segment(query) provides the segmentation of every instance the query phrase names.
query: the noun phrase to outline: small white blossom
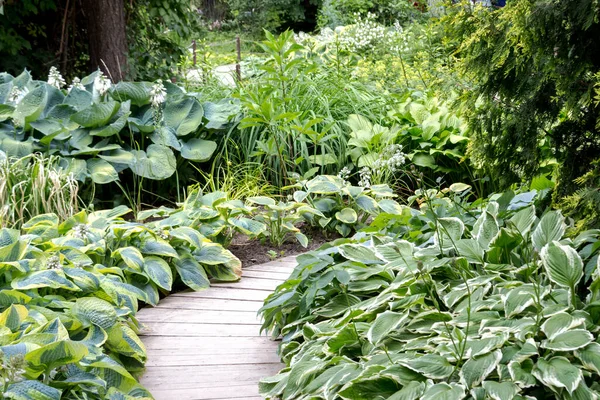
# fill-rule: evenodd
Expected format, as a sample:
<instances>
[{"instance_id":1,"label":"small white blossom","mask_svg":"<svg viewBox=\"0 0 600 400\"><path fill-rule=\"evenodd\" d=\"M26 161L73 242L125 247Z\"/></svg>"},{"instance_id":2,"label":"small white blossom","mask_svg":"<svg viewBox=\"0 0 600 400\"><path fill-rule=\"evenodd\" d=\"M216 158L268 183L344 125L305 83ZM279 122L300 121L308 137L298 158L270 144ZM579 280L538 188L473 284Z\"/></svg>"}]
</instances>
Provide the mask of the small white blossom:
<instances>
[{"instance_id":1,"label":"small white blossom","mask_svg":"<svg viewBox=\"0 0 600 400\"><path fill-rule=\"evenodd\" d=\"M29 91L26 87L21 88L15 87L13 87L8 97L8 101L14 103L14 104L18 104Z\"/></svg>"},{"instance_id":2,"label":"small white blossom","mask_svg":"<svg viewBox=\"0 0 600 400\"><path fill-rule=\"evenodd\" d=\"M70 91L75 88L81 90L85 90L85 86L83 85L78 77L74 77L71 84L68 88L68 92L72 92Z\"/></svg>"},{"instance_id":3,"label":"small white blossom","mask_svg":"<svg viewBox=\"0 0 600 400\"><path fill-rule=\"evenodd\" d=\"M49 269L62 269L62 267L59 256L55 255L49 258L46 263L46 268Z\"/></svg>"},{"instance_id":4,"label":"small white blossom","mask_svg":"<svg viewBox=\"0 0 600 400\"><path fill-rule=\"evenodd\" d=\"M108 91L112 85L111 81L100 71L99 71L98 75L95 77L94 82L94 89L98 92L100 96L104 96Z\"/></svg>"},{"instance_id":5,"label":"small white blossom","mask_svg":"<svg viewBox=\"0 0 600 400\"><path fill-rule=\"evenodd\" d=\"M152 87L150 92L151 96L151 102L153 107L158 108L161 104L165 102L167 93L166 89L161 80L158 80Z\"/></svg>"},{"instance_id":6,"label":"small white blossom","mask_svg":"<svg viewBox=\"0 0 600 400\"><path fill-rule=\"evenodd\" d=\"M342 169L338 174L337 176L343 180L346 185L347 183L351 173L351 169L346 166L342 168Z\"/></svg>"},{"instance_id":7,"label":"small white blossom","mask_svg":"<svg viewBox=\"0 0 600 400\"><path fill-rule=\"evenodd\" d=\"M359 172L360 179L358 183L358 186L369 188L371 185L371 170L367 167L363 167Z\"/></svg>"},{"instance_id":8,"label":"small white blossom","mask_svg":"<svg viewBox=\"0 0 600 400\"><path fill-rule=\"evenodd\" d=\"M57 89L61 89L66 83L66 82L60 72L56 67L52 66L50 69L48 77L48 84L57 88Z\"/></svg>"},{"instance_id":9,"label":"small white blossom","mask_svg":"<svg viewBox=\"0 0 600 400\"><path fill-rule=\"evenodd\" d=\"M73 234L76 238L83 239L81 240L87 239L89 233L89 229L87 225L85 224L77 224L77 225L73 227Z\"/></svg>"}]
</instances>

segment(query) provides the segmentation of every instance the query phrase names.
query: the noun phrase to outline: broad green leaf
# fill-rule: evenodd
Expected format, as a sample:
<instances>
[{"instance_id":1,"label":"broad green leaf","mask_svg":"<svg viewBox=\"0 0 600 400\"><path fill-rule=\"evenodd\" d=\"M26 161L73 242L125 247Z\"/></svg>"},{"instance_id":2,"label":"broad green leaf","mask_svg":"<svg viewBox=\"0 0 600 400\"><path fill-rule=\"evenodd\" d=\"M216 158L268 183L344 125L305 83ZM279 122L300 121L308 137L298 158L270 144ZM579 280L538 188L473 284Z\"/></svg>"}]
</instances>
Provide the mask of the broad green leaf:
<instances>
[{"instance_id":1,"label":"broad green leaf","mask_svg":"<svg viewBox=\"0 0 600 400\"><path fill-rule=\"evenodd\" d=\"M169 98L163 110L163 116L165 125L175 130L177 136L184 136L196 131L202 122L203 116L203 108L196 98L188 96L177 98L173 100Z\"/></svg>"},{"instance_id":2,"label":"broad green leaf","mask_svg":"<svg viewBox=\"0 0 600 400\"><path fill-rule=\"evenodd\" d=\"M48 88L49 86L43 83L25 95L16 107L12 117L22 126L26 126L26 124L37 119L42 113L48 100Z\"/></svg>"},{"instance_id":3,"label":"broad green leaf","mask_svg":"<svg viewBox=\"0 0 600 400\"><path fill-rule=\"evenodd\" d=\"M485 390L487 395L493 400L512 400L518 394L520 390L518 386L511 382L504 382L485 381L481 384Z\"/></svg>"},{"instance_id":4,"label":"broad green leaf","mask_svg":"<svg viewBox=\"0 0 600 400\"><path fill-rule=\"evenodd\" d=\"M421 398L421 400L458 400L462 399L466 397L465 388L461 385L453 383L449 384L445 383L439 383L435 384L427 389Z\"/></svg>"},{"instance_id":5,"label":"broad green leaf","mask_svg":"<svg viewBox=\"0 0 600 400\"><path fill-rule=\"evenodd\" d=\"M177 257L178 255L177 251L165 240L157 238L149 237L143 240L140 250L143 254L155 255L159 256L168 257Z\"/></svg>"},{"instance_id":6,"label":"broad green leaf","mask_svg":"<svg viewBox=\"0 0 600 400\"><path fill-rule=\"evenodd\" d=\"M541 357L536 364L531 373L540 381L544 384L558 389L561 388L565 388L571 395L579 385L583 378L581 370L576 366L571 364L571 363L566 357L554 357L547 361Z\"/></svg>"},{"instance_id":7,"label":"broad green leaf","mask_svg":"<svg viewBox=\"0 0 600 400\"><path fill-rule=\"evenodd\" d=\"M340 221L341 222L348 224L353 224L357 222L358 216L356 212L353 209L349 208L345 208L335 214L336 219Z\"/></svg>"},{"instance_id":8,"label":"broad green leaf","mask_svg":"<svg viewBox=\"0 0 600 400\"><path fill-rule=\"evenodd\" d=\"M572 289L576 286L583 276L583 263L581 258L575 249L567 245L563 245L556 241L552 241L544 246L541 250L540 256L546 272L550 280L558 285Z\"/></svg>"},{"instance_id":9,"label":"broad green leaf","mask_svg":"<svg viewBox=\"0 0 600 400\"><path fill-rule=\"evenodd\" d=\"M460 371L459 374L461 381L464 384L469 388L477 386L496 368L502 358L502 353L499 349L495 351L484 355L471 358L465 362Z\"/></svg>"},{"instance_id":10,"label":"broad green leaf","mask_svg":"<svg viewBox=\"0 0 600 400\"><path fill-rule=\"evenodd\" d=\"M5 398L16 400L60 400L62 391L44 384L42 382L33 380L26 380L20 382L14 383L8 386L8 388L4 394Z\"/></svg>"},{"instance_id":11,"label":"broad green leaf","mask_svg":"<svg viewBox=\"0 0 600 400\"><path fill-rule=\"evenodd\" d=\"M543 247L551 243L551 242L560 240L563 236L566 230L566 226L563 215L558 211L550 211L543 216L532 234L532 241L534 246L537 251L541 251Z\"/></svg>"},{"instance_id":12,"label":"broad green leaf","mask_svg":"<svg viewBox=\"0 0 600 400\"><path fill-rule=\"evenodd\" d=\"M372 344L377 345L383 340L389 337L391 333L397 330L408 319L408 312L404 313L398 313L391 311L385 311L377 316L367 333L367 338Z\"/></svg>"},{"instance_id":13,"label":"broad green leaf","mask_svg":"<svg viewBox=\"0 0 600 400\"><path fill-rule=\"evenodd\" d=\"M364 245L356 244L345 244L338 247L340 254L349 260L354 261L360 262L366 264L378 264L382 263L382 260L378 258L374 251Z\"/></svg>"},{"instance_id":14,"label":"broad green leaf","mask_svg":"<svg viewBox=\"0 0 600 400\"><path fill-rule=\"evenodd\" d=\"M209 160L212 156L217 148L217 144L213 141L194 138L182 143L181 150L181 155L183 158L198 162L205 162Z\"/></svg>"},{"instance_id":15,"label":"broad green leaf","mask_svg":"<svg viewBox=\"0 0 600 400\"><path fill-rule=\"evenodd\" d=\"M541 347L544 348L557 351L573 351L584 347L591 343L594 337L589 331L582 329L573 329L557 334L551 339L545 340L541 343Z\"/></svg>"},{"instance_id":16,"label":"broad green leaf","mask_svg":"<svg viewBox=\"0 0 600 400\"><path fill-rule=\"evenodd\" d=\"M406 385L399 391L395 393L395 394L388 398L388 400L416 400L421 397L425 390L425 385L420 382L411 381Z\"/></svg>"},{"instance_id":17,"label":"broad green leaf","mask_svg":"<svg viewBox=\"0 0 600 400\"><path fill-rule=\"evenodd\" d=\"M451 375L454 370L454 366L448 362L446 358L436 354L426 354L426 355L408 360L403 360L399 361L400 364L414 371L418 372L428 378L433 379L444 379Z\"/></svg>"},{"instance_id":18,"label":"broad green leaf","mask_svg":"<svg viewBox=\"0 0 600 400\"><path fill-rule=\"evenodd\" d=\"M112 87L110 93L111 97L116 100L122 102L129 100L136 106L142 106L150 103L150 96L151 84L147 82L127 82L121 81Z\"/></svg>"},{"instance_id":19,"label":"broad green leaf","mask_svg":"<svg viewBox=\"0 0 600 400\"><path fill-rule=\"evenodd\" d=\"M173 279L172 272L170 266L162 258L154 256L144 257L144 271L153 282L158 286L168 291L172 289Z\"/></svg>"},{"instance_id":20,"label":"broad green leaf","mask_svg":"<svg viewBox=\"0 0 600 400\"><path fill-rule=\"evenodd\" d=\"M30 368L39 373L64 365L75 363L80 360L88 354L88 349L85 344L68 340L60 341L48 344L30 352L25 356L25 360L28 361Z\"/></svg>"},{"instance_id":21,"label":"broad green leaf","mask_svg":"<svg viewBox=\"0 0 600 400\"><path fill-rule=\"evenodd\" d=\"M105 184L119 180L118 174L114 167L108 162L102 159L95 158L93 159L87 159L87 167L91 178L94 183L99 184Z\"/></svg>"},{"instance_id":22,"label":"broad green leaf","mask_svg":"<svg viewBox=\"0 0 600 400\"><path fill-rule=\"evenodd\" d=\"M146 150L132 150L133 161L129 163L129 167L135 174L145 178L156 180L163 180L172 176L176 168L176 160L172 150L167 147L155 144L150 144Z\"/></svg>"},{"instance_id":23,"label":"broad green leaf","mask_svg":"<svg viewBox=\"0 0 600 400\"><path fill-rule=\"evenodd\" d=\"M117 314L114 307L106 301L99 298L91 297L85 297L77 299L71 310L71 314L85 326L95 325L105 330L113 326L117 320Z\"/></svg>"},{"instance_id":24,"label":"broad green leaf","mask_svg":"<svg viewBox=\"0 0 600 400\"><path fill-rule=\"evenodd\" d=\"M204 269L195 258L188 254L181 254L178 259L174 259L173 263L182 280L186 285L194 290L199 291L207 288L211 285Z\"/></svg>"},{"instance_id":25,"label":"broad green leaf","mask_svg":"<svg viewBox=\"0 0 600 400\"><path fill-rule=\"evenodd\" d=\"M107 102L95 103L84 109L72 115L70 119L74 122L85 128L93 128L106 125L110 120L118 111L120 107L120 103L113 101L109 101Z\"/></svg>"}]
</instances>

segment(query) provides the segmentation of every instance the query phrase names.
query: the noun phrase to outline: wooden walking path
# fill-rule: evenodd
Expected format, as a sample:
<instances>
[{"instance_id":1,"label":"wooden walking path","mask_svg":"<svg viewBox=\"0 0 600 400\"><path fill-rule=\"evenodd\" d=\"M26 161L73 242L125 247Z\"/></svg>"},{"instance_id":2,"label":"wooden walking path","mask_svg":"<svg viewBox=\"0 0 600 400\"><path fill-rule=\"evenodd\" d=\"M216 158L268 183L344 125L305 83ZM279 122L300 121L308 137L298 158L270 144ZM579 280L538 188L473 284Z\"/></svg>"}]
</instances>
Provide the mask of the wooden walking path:
<instances>
[{"instance_id":1,"label":"wooden walking path","mask_svg":"<svg viewBox=\"0 0 600 400\"><path fill-rule=\"evenodd\" d=\"M256 313L266 297L289 276L296 264L295 257L287 257L267 263L244 268L241 281L233 283L215 283L210 288L200 292L183 292L170 295L153 308L143 308L138 314L138 319L145 326L140 336L146 346L148 355L147 368L140 382L152 393L156 400L263 399L258 393L258 379L276 374L283 366L276 353L278 344L265 335L260 335L260 321Z\"/></svg>"}]
</instances>

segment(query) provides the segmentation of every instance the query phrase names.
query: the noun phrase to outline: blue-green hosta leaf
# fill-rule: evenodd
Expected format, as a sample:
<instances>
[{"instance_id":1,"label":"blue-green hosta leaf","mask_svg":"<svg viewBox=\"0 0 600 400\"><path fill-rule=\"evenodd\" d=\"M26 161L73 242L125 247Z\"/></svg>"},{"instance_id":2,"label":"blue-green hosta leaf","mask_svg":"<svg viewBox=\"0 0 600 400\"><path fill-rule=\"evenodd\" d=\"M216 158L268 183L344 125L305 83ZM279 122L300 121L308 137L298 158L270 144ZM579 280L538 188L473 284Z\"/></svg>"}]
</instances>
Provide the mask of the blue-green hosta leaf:
<instances>
[{"instance_id":1,"label":"blue-green hosta leaf","mask_svg":"<svg viewBox=\"0 0 600 400\"><path fill-rule=\"evenodd\" d=\"M350 208L345 208L335 214L336 219L341 222L347 224L354 224L357 222L358 218L357 212Z\"/></svg>"},{"instance_id":2,"label":"blue-green hosta leaf","mask_svg":"<svg viewBox=\"0 0 600 400\"><path fill-rule=\"evenodd\" d=\"M86 336L81 342L87 345L95 347L99 347L103 346L106 341L108 336L105 330L98 326L92 324L89 328L88 332Z\"/></svg>"},{"instance_id":3,"label":"blue-green hosta leaf","mask_svg":"<svg viewBox=\"0 0 600 400\"><path fill-rule=\"evenodd\" d=\"M544 322L541 327L542 330L548 339L552 339L558 335L562 333L570 330L574 328L579 327L585 324L585 319L581 317L575 317L565 312L560 312L553 315Z\"/></svg>"},{"instance_id":4,"label":"blue-green hosta leaf","mask_svg":"<svg viewBox=\"0 0 600 400\"><path fill-rule=\"evenodd\" d=\"M163 114L165 125L175 130L177 136L184 136L196 131L202 122L204 113L201 105L196 98L187 96L174 99L168 99L166 104L163 110Z\"/></svg>"},{"instance_id":5,"label":"blue-green hosta leaf","mask_svg":"<svg viewBox=\"0 0 600 400\"><path fill-rule=\"evenodd\" d=\"M568 288L574 288L583 276L583 263L581 258L575 249L567 245L563 245L556 241L552 241L544 246L541 250L540 256L546 272L550 280L560 286Z\"/></svg>"},{"instance_id":6,"label":"blue-green hosta leaf","mask_svg":"<svg viewBox=\"0 0 600 400\"><path fill-rule=\"evenodd\" d=\"M172 289L173 277L171 269L167 262L162 259L162 258L154 256L144 257L144 271L153 282L158 286L168 291Z\"/></svg>"},{"instance_id":7,"label":"blue-green hosta leaf","mask_svg":"<svg viewBox=\"0 0 600 400\"><path fill-rule=\"evenodd\" d=\"M502 354L501 350L497 350L490 353L483 355L471 358L464 363L460 371L459 375L461 382L469 388L477 386L496 368L502 358Z\"/></svg>"},{"instance_id":8,"label":"blue-green hosta leaf","mask_svg":"<svg viewBox=\"0 0 600 400\"><path fill-rule=\"evenodd\" d=\"M9 105L5 104L0 104L0 122L6 121L7 119L11 118L15 109L15 108Z\"/></svg>"},{"instance_id":9,"label":"blue-green hosta leaf","mask_svg":"<svg viewBox=\"0 0 600 400\"><path fill-rule=\"evenodd\" d=\"M439 383L435 384L427 389L421 398L421 400L460 400L466 397L465 386L454 383L449 384L445 383Z\"/></svg>"},{"instance_id":10,"label":"blue-green hosta leaf","mask_svg":"<svg viewBox=\"0 0 600 400\"><path fill-rule=\"evenodd\" d=\"M85 326L96 325L105 330L113 326L117 320L117 314L113 306L106 301L95 297L85 297L77 299L77 300L71 309L71 314Z\"/></svg>"},{"instance_id":11,"label":"blue-green hosta leaf","mask_svg":"<svg viewBox=\"0 0 600 400\"><path fill-rule=\"evenodd\" d=\"M41 84L36 88L26 94L16 107L12 117L22 126L27 126L28 123L34 121L40 117L47 103L49 94L48 89L49 86L45 84Z\"/></svg>"},{"instance_id":12,"label":"blue-green hosta leaf","mask_svg":"<svg viewBox=\"0 0 600 400\"><path fill-rule=\"evenodd\" d=\"M355 200L358 207L369 214L373 215L377 213L379 209L378 202L371 197L366 195L359 195Z\"/></svg>"},{"instance_id":13,"label":"blue-green hosta leaf","mask_svg":"<svg viewBox=\"0 0 600 400\"><path fill-rule=\"evenodd\" d=\"M345 244L338 247L340 254L347 259L353 261L360 262L364 264L380 264L384 262L377 256L373 250L369 248L364 245L358 244Z\"/></svg>"},{"instance_id":14,"label":"blue-green hosta leaf","mask_svg":"<svg viewBox=\"0 0 600 400\"><path fill-rule=\"evenodd\" d=\"M30 302L33 298L26 294L16 290L0 290L0 308L6 308L11 305L22 304L26 304Z\"/></svg>"},{"instance_id":15,"label":"blue-green hosta leaf","mask_svg":"<svg viewBox=\"0 0 600 400\"><path fill-rule=\"evenodd\" d=\"M400 204L393 200L389 199L384 199L379 201L378 205L385 213L397 215L402 215L403 213L404 208Z\"/></svg>"},{"instance_id":16,"label":"blue-green hosta leaf","mask_svg":"<svg viewBox=\"0 0 600 400\"><path fill-rule=\"evenodd\" d=\"M230 224L236 227L239 231L248 236L252 237L256 237L262 233L267 229L266 225L258 221L249 218L243 217L235 218L229 220Z\"/></svg>"},{"instance_id":17,"label":"blue-green hosta leaf","mask_svg":"<svg viewBox=\"0 0 600 400\"><path fill-rule=\"evenodd\" d=\"M20 382L14 383L10 385L4 394L5 398L16 400L60 400L62 391L44 384L42 382L33 380L26 380Z\"/></svg>"},{"instance_id":18,"label":"blue-green hosta leaf","mask_svg":"<svg viewBox=\"0 0 600 400\"><path fill-rule=\"evenodd\" d=\"M122 102L128 100L133 104L140 107L150 103L150 96L151 84L147 82L127 82L121 81L112 87L110 91L110 96L115 100Z\"/></svg>"},{"instance_id":19,"label":"blue-green hosta leaf","mask_svg":"<svg viewBox=\"0 0 600 400\"><path fill-rule=\"evenodd\" d=\"M532 234L532 241L535 248L538 252L542 250L543 247L551 243L551 242L560 240L563 236L566 230L566 226L563 215L558 211L550 211L543 216Z\"/></svg>"},{"instance_id":20,"label":"blue-green hosta leaf","mask_svg":"<svg viewBox=\"0 0 600 400\"><path fill-rule=\"evenodd\" d=\"M106 331L108 335L106 345L112 351L134 358L142 362L146 359L146 351L145 346L133 330L124 324L115 324Z\"/></svg>"},{"instance_id":21,"label":"blue-green hosta leaf","mask_svg":"<svg viewBox=\"0 0 600 400\"><path fill-rule=\"evenodd\" d=\"M194 257L189 254L180 254L179 258L173 260L173 263L182 280L186 285L194 290L199 291L210 287L210 282L206 273L202 265L199 264Z\"/></svg>"},{"instance_id":22,"label":"blue-green hosta leaf","mask_svg":"<svg viewBox=\"0 0 600 400\"><path fill-rule=\"evenodd\" d=\"M600 374L600 344L593 342L586 347L575 352L576 356L580 359L584 367L589 370Z\"/></svg>"},{"instance_id":23,"label":"blue-green hosta leaf","mask_svg":"<svg viewBox=\"0 0 600 400\"><path fill-rule=\"evenodd\" d=\"M513 400L516 395L521 391L518 386L511 382L503 382L485 381L481 384L485 390L487 395L493 400Z\"/></svg>"},{"instance_id":24,"label":"blue-green hosta leaf","mask_svg":"<svg viewBox=\"0 0 600 400\"><path fill-rule=\"evenodd\" d=\"M181 149L180 151L183 158L198 162L205 162L209 160L212 156L217 148L217 144L213 141L194 138L182 143Z\"/></svg>"},{"instance_id":25,"label":"blue-green hosta leaf","mask_svg":"<svg viewBox=\"0 0 600 400\"><path fill-rule=\"evenodd\" d=\"M93 128L106 125L110 120L120 109L120 103L113 101L109 101L107 102L95 103L71 116L71 121L76 123L85 128Z\"/></svg>"},{"instance_id":26,"label":"blue-green hosta leaf","mask_svg":"<svg viewBox=\"0 0 600 400\"><path fill-rule=\"evenodd\" d=\"M74 386L87 385L95 386L103 388L106 388L107 383L103 380L95 375L91 373L85 372L80 372L65 379L65 380L61 381L62 383Z\"/></svg>"},{"instance_id":27,"label":"blue-green hosta leaf","mask_svg":"<svg viewBox=\"0 0 600 400\"><path fill-rule=\"evenodd\" d=\"M120 257L127 266L133 270L137 271L141 271L144 265L144 258L141 252L137 248L129 246L131 247L124 247L120 248L113 252L113 257Z\"/></svg>"},{"instance_id":28,"label":"blue-green hosta leaf","mask_svg":"<svg viewBox=\"0 0 600 400\"><path fill-rule=\"evenodd\" d=\"M169 148L161 145L151 144L145 151L141 150L132 150L133 161L129 165L130 168L135 174L145 178L156 180L163 180L172 176L176 168L176 160L172 150Z\"/></svg>"},{"instance_id":29,"label":"blue-green hosta leaf","mask_svg":"<svg viewBox=\"0 0 600 400\"><path fill-rule=\"evenodd\" d=\"M79 291L80 289L73 283L69 280L65 278L64 273L60 270L43 270L30 273L24 276L15 278L11 283L12 289L25 290L41 288L46 288L63 289L73 291Z\"/></svg>"},{"instance_id":30,"label":"blue-green hosta leaf","mask_svg":"<svg viewBox=\"0 0 600 400\"><path fill-rule=\"evenodd\" d=\"M385 311L377 316L375 320L372 324L367 333L367 339L374 345L378 345L383 340L389 337L391 333L395 331L408 320L408 312L402 313L398 313L391 311Z\"/></svg>"},{"instance_id":31,"label":"blue-green hosta leaf","mask_svg":"<svg viewBox=\"0 0 600 400\"><path fill-rule=\"evenodd\" d=\"M0 325L9 328L13 332L17 332L23 322L27 317L29 313L27 308L22 305L15 304L10 306L0 314Z\"/></svg>"},{"instance_id":32,"label":"blue-green hosta leaf","mask_svg":"<svg viewBox=\"0 0 600 400\"><path fill-rule=\"evenodd\" d=\"M443 249L453 249L457 241L461 239L465 229L464 224L460 219L453 217L448 217L446 218L438 218L438 222L437 231L434 236L434 242L436 246L441 245Z\"/></svg>"},{"instance_id":33,"label":"blue-green hosta leaf","mask_svg":"<svg viewBox=\"0 0 600 400\"><path fill-rule=\"evenodd\" d=\"M29 362L29 368L37 372L38 374L43 372L60 366L78 362L80 360L88 354L88 349L86 345L80 342L76 342L69 340L61 340L41 347L29 353L25 356L25 360Z\"/></svg>"},{"instance_id":34,"label":"blue-green hosta leaf","mask_svg":"<svg viewBox=\"0 0 600 400\"><path fill-rule=\"evenodd\" d=\"M541 343L541 347L557 351L573 351L584 347L591 343L594 337L589 331L582 329L573 329L557 334L552 338Z\"/></svg>"},{"instance_id":35,"label":"blue-green hosta leaf","mask_svg":"<svg viewBox=\"0 0 600 400\"><path fill-rule=\"evenodd\" d=\"M158 238L149 237L144 239L142 246L140 250L144 254L154 255L166 257L177 257L178 255L174 248L166 241Z\"/></svg>"},{"instance_id":36,"label":"blue-green hosta leaf","mask_svg":"<svg viewBox=\"0 0 600 400\"><path fill-rule=\"evenodd\" d=\"M343 180L336 176L322 175L314 178L306 183L307 192L310 194L335 194L340 192L345 185Z\"/></svg>"},{"instance_id":37,"label":"blue-green hosta leaf","mask_svg":"<svg viewBox=\"0 0 600 400\"><path fill-rule=\"evenodd\" d=\"M87 91L76 88L72 88L63 101L63 104L71 106L77 111L80 111L92 105L93 103L93 97L91 93Z\"/></svg>"},{"instance_id":38,"label":"blue-green hosta leaf","mask_svg":"<svg viewBox=\"0 0 600 400\"><path fill-rule=\"evenodd\" d=\"M130 114L130 101L125 101L127 102L122 103L120 108L118 112L111 117L107 124L99 127L91 129L89 133L92 136L104 137L108 137L113 136L120 133L127 123L128 118Z\"/></svg>"},{"instance_id":39,"label":"blue-green hosta leaf","mask_svg":"<svg viewBox=\"0 0 600 400\"><path fill-rule=\"evenodd\" d=\"M421 357L408 360L403 360L399 361L400 364L414 371L418 372L424 376L431 379L444 379L451 375L454 369L453 365L449 363L447 359L437 354L428 354Z\"/></svg>"},{"instance_id":40,"label":"blue-green hosta leaf","mask_svg":"<svg viewBox=\"0 0 600 400\"><path fill-rule=\"evenodd\" d=\"M574 365L565 357L554 357L547 361L543 358L539 358L531 373L541 382L545 385L558 389L561 388L565 388L569 394L572 394L579 385L583 378L580 368Z\"/></svg>"},{"instance_id":41,"label":"blue-green hosta leaf","mask_svg":"<svg viewBox=\"0 0 600 400\"><path fill-rule=\"evenodd\" d=\"M483 212L477 220L473 227L473 231L472 232L473 236L478 242L482 248L486 250L489 249L489 245L493 238L498 234L499 230L498 224L495 217L491 214L487 212Z\"/></svg>"},{"instance_id":42,"label":"blue-green hosta leaf","mask_svg":"<svg viewBox=\"0 0 600 400\"><path fill-rule=\"evenodd\" d=\"M72 280L74 284L78 286L82 291L93 292L99 289L100 285L100 277L91 272L87 271L82 268L74 267L76 268L63 268L64 274Z\"/></svg>"}]
</instances>

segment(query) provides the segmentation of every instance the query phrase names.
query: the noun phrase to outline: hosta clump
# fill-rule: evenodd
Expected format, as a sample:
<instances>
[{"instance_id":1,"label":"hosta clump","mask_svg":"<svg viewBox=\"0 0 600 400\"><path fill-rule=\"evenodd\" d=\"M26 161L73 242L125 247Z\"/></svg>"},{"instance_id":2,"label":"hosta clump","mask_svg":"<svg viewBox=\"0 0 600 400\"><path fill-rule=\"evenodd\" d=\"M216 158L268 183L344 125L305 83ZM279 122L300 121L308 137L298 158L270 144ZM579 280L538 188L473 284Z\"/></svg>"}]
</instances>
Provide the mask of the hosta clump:
<instances>
[{"instance_id":1,"label":"hosta clump","mask_svg":"<svg viewBox=\"0 0 600 400\"><path fill-rule=\"evenodd\" d=\"M10 229L0 229L0 379L0 389L8 399L58 399L62 398L123 399L125 395L138 398L151 397L134 377L142 369L146 358L145 347L137 335L139 326L135 318L139 302L157 305L160 293L168 293L178 281L197 291L210 286L209 279L238 280L241 273L241 263L229 252L189 227L174 227L157 231L156 226L127 222L121 217L131 211L124 207L90 213L81 212L61 222L55 214L42 214L25 223L22 232Z\"/></svg>"},{"instance_id":2,"label":"hosta clump","mask_svg":"<svg viewBox=\"0 0 600 400\"><path fill-rule=\"evenodd\" d=\"M564 238L566 223L559 211L547 211L540 218L531 202L537 194L531 192L518 195L507 193L473 205L439 196L427 196L420 211L403 207L401 213L382 215L375 222L383 227L383 220L396 221L387 232L360 232L351 239L341 239L299 258L299 265L290 278L269 297L262 309L264 328L282 336L281 355L288 366L276 376L262 381L261 390L268 398L360 399L595 399L600 393L600 347L597 342L599 310L598 231L588 231L574 238Z\"/></svg>"}]
</instances>

